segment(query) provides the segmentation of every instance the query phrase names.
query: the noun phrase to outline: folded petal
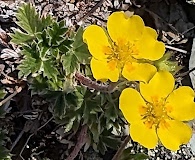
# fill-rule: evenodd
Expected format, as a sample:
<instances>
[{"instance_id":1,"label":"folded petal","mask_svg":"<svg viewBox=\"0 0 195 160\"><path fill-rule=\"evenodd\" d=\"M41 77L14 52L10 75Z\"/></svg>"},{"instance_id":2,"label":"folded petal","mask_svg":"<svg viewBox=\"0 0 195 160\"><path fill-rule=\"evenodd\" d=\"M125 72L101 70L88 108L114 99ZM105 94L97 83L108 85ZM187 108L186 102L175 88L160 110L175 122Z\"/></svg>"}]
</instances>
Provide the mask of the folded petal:
<instances>
[{"instance_id":1,"label":"folded petal","mask_svg":"<svg viewBox=\"0 0 195 160\"><path fill-rule=\"evenodd\" d=\"M108 18L107 25L107 29L110 36L113 41L116 42L122 39L123 40L129 41L133 41L138 39L141 37L144 27L144 23L141 17L136 15L134 15L130 17L128 17L125 13L121 11L122 12L115 12L111 14Z\"/></svg>"},{"instance_id":2,"label":"folded petal","mask_svg":"<svg viewBox=\"0 0 195 160\"><path fill-rule=\"evenodd\" d=\"M180 145L188 143L192 135L192 131L190 127L186 124L182 122L174 120L166 120L166 122L164 122L160 123L158 128L157 129L157 134L161 142L166 148L174 151L178 150Z\"/></svg>"},{"instance_id":3,"label":"folded petal","mask_svg":"<svg viewBox=\"0 0 195 160\"><path fill-rule=\"evenodd\" d=\"M119 107L123 114L126 120L130 123L134 122L135 121L141 120L142 117L141 116L142 112L144 112L144 109L146 105L145 102L138 91L134 89L130 88L127 88L123 90L120 96L119 103Z\"/></svg>"},{"instance_id":4,"label":"folded petal","mask_svg":"<svg viewBox=\"0 0 195 160\"><path fill-rule=\"evenodd\" d=\"M141 95L145 98L143 99L147 100L147 101L152 103L154 99L165 98L173 91L175 82L174 78L171 73L170 73L167 71L161 71L157 72L149 82L150 83L145 83L141 82L140 85L140 89ZM144 71L147 72L147 70Z\"/></svg>"},{"instance_id":5,"label":"folded petal","mask_svg":"<svg viewBox=\"0 0 195 160\"><path fill-rule=\"evenodd\" d=\"M122 71L122 74L127 80L132 81L140 81L147 82L153 77L157 70L154 66L148 63L141 63L131 62L133 63L128 62L127 63L126 62Z\"/></svg>"},{"instance_id":6,"label":"folded petal","mask_svg":"<svg viewBox=\"0 0 195 160\"><path fill-rule=\"evenodd\" d=\"M165 44L162 42L157 41L157 34L155 30L149 27L145 27L144 30L142 37L136 44L136 48L138 49L138 54L133 57L135 58L140 59L144 59L153 60L151 61L157 60L161 58L165 52Z\"/></svg>"},{"instance_id":7,"label":"folded petal","mask_svg":"<svg viewBox=\"0 0 195 160\"><path fill-rule=\"evenodd\" d=\"M184 121L193 120L191 119L195 118L195 108L194 97L195 95L193 89L190 89L192 88L185 86L183 86L173 91L169 96L166 101L167 102L166 106L167 110L167 114L172 118L177 120Z\"/></svg>"},{"instance_id":8,"label":"folded petal","mask_svg":"<svg viewBox=\"0 0 195 160\"><path fill-rule=\"evenodd\" d=\"M88 47L89 50L92 55L93 56L97 59L99 59L101 60L106 58L108 56L105 54L110 54L109 51L110 44L108 40L108 38L104 30L100 27L96 25L89 25L91 26L87 27L83 34L83 41L87 43Z\"/></svg>"},{"instance_id":9,"label":"folded petal","mask_svg":"<svg viewBox=\"0 0 195 160\"><path fill-rule=\"evenodd\" d=\"M144 121L139 121L135 123L132 123L130 126L130 131L131 139L132 137L133 141L135 141L139 143L145 147L151 149L155 148L156 144L157 146L158 140L158 139L154 125L152 128L148 128L143 122Z\"/></svg>"},{"instance_id":10,"label":"folded petal","mask_svg":"<svg viewBox=\"0 0 195 160\"><path fill-rule=\"evenodd\" d=\"M98 60L94 58L92 58L91 61L90 66L91 64L91 68L94 78L97 80L103 80L108 79L113 82L114 82L118 81L119 77L119 71L115 63L111 64L107 63L107 62L105 59L104 61Z\"/></svg>"}]
</instances>

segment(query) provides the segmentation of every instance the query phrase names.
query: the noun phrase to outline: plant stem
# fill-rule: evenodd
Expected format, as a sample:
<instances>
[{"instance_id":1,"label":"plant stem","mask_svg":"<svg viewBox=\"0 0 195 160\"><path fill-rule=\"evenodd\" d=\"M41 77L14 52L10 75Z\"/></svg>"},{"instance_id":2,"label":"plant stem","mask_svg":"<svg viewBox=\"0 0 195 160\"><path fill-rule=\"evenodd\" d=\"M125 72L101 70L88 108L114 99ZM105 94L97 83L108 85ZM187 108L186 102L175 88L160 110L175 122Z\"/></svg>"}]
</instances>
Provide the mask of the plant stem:
<instances>
[{"instance_id":1,"label":"plant stem","mask_svg":"<svg viewBox=\"0 0 195 160\"><path fill-rule=\"evenodd\" d=\"M0 102L0 106L1 106L11 99L22 90L22 87L19 87L18 89L17 87L13 94L10 95L6 98Z\"/></svg>"},{"instance_id":2,"label":"plant stem","mask_svg":"<svg viewBox=\"0 0 195 160\"><path fill-rule=\"evenodd\" d=\"M69 156L68 156L66 160L74 160L77 156L79 152L86 142L87 140L87 132L88 128L87 125L83 125L85 126L82 126L80 133L78 137L78 140L73 150Z\"/></svg>"},{"instance_id":3,"label":"plant stem","mask_svg":"<svg viewBox=\"0 0 195 160\"><path fill-rule=\"evenodd\" d=\"M119 159L127 144L130 140L130 136L128 135L124 140L121 145L119 149L118 149L116 153L112 159L113 160L119 160Z\"/></svg>"}]
</instances>

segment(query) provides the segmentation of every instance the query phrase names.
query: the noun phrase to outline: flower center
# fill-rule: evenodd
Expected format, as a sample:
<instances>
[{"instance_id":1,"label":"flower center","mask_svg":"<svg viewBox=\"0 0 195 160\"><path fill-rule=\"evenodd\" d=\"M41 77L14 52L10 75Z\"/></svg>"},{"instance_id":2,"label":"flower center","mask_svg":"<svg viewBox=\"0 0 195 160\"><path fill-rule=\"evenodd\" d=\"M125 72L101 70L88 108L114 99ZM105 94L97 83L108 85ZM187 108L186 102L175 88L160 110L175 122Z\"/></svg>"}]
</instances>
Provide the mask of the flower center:
<instances>
[{"instance_id":1,"label":"flower center","mask_svg":"<svg viewBox=\"0 0 195 160\"><path fill-rule=\"evenodd\" d=\"M138 52L136 48L134 43L126 42L122 40L118 40L117 43L115 42L112 43L112 47L107 47L106 52L108 65L112 68L114 63L116 68L117 66L119 69L123 68L123 67L126 62L131 62L129 63L136 61L136 60L133 56L138 54Z\"/></svg>"},{"instance_id":2,"label":"flower center","mask_svg":"<svg viewBox=\"0 0 195 160\"><path fill-rule=\"evenodd\" d=\"M166 102L164 98L160 98L154 97L152 99L152 103L147 103L147 105L140 108L140 112L145 125L149 128L153 128L152 127L154 124L156 128L157 127L159 123L164 121L165 119L169 118L167 114L167 110L165 106Z\"/></svg>"}]
</instances>

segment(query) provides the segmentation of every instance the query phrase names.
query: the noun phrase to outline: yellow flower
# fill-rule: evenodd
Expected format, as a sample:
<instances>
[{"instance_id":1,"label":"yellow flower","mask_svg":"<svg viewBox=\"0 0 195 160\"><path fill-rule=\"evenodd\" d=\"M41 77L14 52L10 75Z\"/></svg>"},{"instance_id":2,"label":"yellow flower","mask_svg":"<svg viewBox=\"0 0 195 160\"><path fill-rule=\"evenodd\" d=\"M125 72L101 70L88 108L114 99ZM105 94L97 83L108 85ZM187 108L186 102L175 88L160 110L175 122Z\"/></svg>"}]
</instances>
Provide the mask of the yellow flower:
<instances>
[{"instance_id":1,"label":"yellow flower","mask_svg":"<svg viewBox=\"0 0 195 160\"><path fill-rule=\"evenodd\" d=\"M136 15L129 17L123 12L115 12L109 16L107 23L107 32L102 28L96 25L92 25L88 27L84 32L83 37L84 42L86 42L89 50L92 55L91 63L91 67L94 78L98 80L103 80L108 79L114 82L118 81L121 72L124 77L130 81L134 81L134 80L147 82L154 75L156 71L156 67L151 64L145 61L154 61L160 59L163 55L165 51L165 47L164 43L157 41L157 34L155 30L151 28L144 25L142 18Z\"/></svg>"},{"instance_id":2,"label":"yellow flower","mask_svg":"<svg viewBox=\"0 0 195 160\"><path fill-rule=\"evenodd\" d=\"M140 94L137 90L130 88L124 89L120 96L120 108L123 114L126 119L130 124L130 134L133 140L139 143L147 148L154 148L157 144L159 139L162 144L167 148L171 150L178 150L180 145L188 143L192 135L192 131L190 127L182 121L187 121L191 120L195 118L195 114L194 91L190 87L184 86L177 88L179 89L174 90L174 78L169 72L165 71L161 71L156 73L152 79L146 84L142 82L140 84Z\"/></svg>"}]
</instances>

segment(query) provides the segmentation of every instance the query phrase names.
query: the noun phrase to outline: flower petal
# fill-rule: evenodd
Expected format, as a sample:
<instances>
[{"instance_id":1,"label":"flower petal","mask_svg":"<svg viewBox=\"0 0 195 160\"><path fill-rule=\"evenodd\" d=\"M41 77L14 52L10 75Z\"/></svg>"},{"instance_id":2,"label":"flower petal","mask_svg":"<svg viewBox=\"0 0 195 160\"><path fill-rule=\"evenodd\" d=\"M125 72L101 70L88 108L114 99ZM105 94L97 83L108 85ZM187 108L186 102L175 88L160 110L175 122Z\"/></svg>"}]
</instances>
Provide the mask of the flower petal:
<instances>
[{"instance_id":1,"label":"flower petal","mask_svg":"<svg viewBox=\"0 0 195 160\"><path fill-rule=\"evenodd\" d=\"M92 58L91 61L90 66L91 64L91 68L94 78L97 80L103 80L108 79L113 82L117 82L119 78L119 71L117 67L115 66L117 65L113 66L115 64L112 64L111 68L109 64L109 62L108 64L106 60L104 61L98 60L94 58Z\"/></svg>"},{"instance_id":2,"label":"flower petal","mask_svg":"<svg viewBox=\"0 0 195 160\"><path fill-rule=\"evenodd\" d=\"M122 73L123 76L130 81L140 81L147 82L153 77L157 70L154 66L148 63L141 63L131 62L133 63L128 62L126 63L125 63Z\"/></svg>"},{"instance_id":3,"label":"flower petal","mask_svg":"<svg viewBox=\"0 0 195 160\"><path fill-rule=\"evenodd\" d=\"M121 11L122 12L115 12L111 14L108 18L107 25L107 29L110 36L113 41L116 42L119 40L133 41L138 39L141 37L144 27L144 23L141 17L136 15L134 15L130 17L128 17L125 13Z\"/></svg>"},{"instance_id":4,"label":"flower petal","mask_svg":"<svg viewBox=\"0 0 195 160\"><path fill-rule=\"evenodd\" d=\"M83 34L83 41L87 43L88 47L89 50L92 55L93 56L97 59L99 59L101 60L106 58L108 56L104 54L109 51L108 50L109 46L110 48L110 42L109 44L108 38L106 34L102 28L96 25L89 25L91 26L87 27ZM108 54L110 53L106 53Z\"/></svg>"},{"instance_id":5,"label":"flower petal","mask_svg":"<svg viewBox=\"0 0 195 160\"><path fill-rule=\"evenodd\" d=\"M140 122L132 123L130 126L130 134L132 139L147 148L152 149L156 146L158 142L158 138L156 132L155 127L151 128L151 129L147 127L146 126L143 122L144 121L138 121Z\"/></svg>"},{"instance_id":6,"label":"flower petal","mask_svg":"<svg viewBox=\"0 0 195 160\"><path fill-rule=\"evenodd\" d=\"M123 90L120 96L119 103L119 107L123 114L126 120L130 123L134 122L135 121L141 120L142 116L141 118L142 107L146 106L145 102L138 91L134 89L130 88L127 88Z\"/></svg>"},{"instance_id":7,"label":"flower petal","mask_svg":"<svg viewBox=\"0 0 195 160\"><path fill-rule=\"evenodd\" d=\"M160 123L158 128L157 129L157 133L160 140L163 145L167 148L174 151L179 149L179 146L182 144L187 144L189 141L192 135L192 131L190 127L186 124L182 122L174 120L166 120L166 122L164 122Z\"/></svg>"},{"instance_id":8,"label":"flower petal","mask_svg":"<svg viewBox=\"0 0 195 160\"><path fill-rule=\"evenodd\" d=\"M166 101L167 102L166 106L167 110L167 114L172 118L177 120L184 121L193 120L191 119L195 118L195 106L194 99L195 95L193 89L190 89L192 88L185 86L183 86L173 91L169 96Z\"/></svg>"},{"instance_id":9,"label":"flower petal","mask_svg":"<svg viewBox=\"0 0 195 160\"><path fill-rule=\"evenodd\" d=\"M156 60L160 59L163 55L165 52L165 44L162 42L157 41L157 34L155 30L149 27L145 27L144 30L142 37L136 44L136 48L138 49L138 54L134 56L134 58L141 59Z\"/></svg>"},{"instance_id":10,"label":"flower petal","mask_svg":"<svg viewBox=\"0 0 195 160\"><path fill-rule=\"evenodd\" d=\"M158 71L154 76L147 84L141 82L140 85L140 90L141 94L144 98L146 100L151 103L153 102L153 98L165 98L172 92L174 88L174 84L175 82L174 78L171 73L170 73L167 71Z\"/></svg>"}]
</instances>

